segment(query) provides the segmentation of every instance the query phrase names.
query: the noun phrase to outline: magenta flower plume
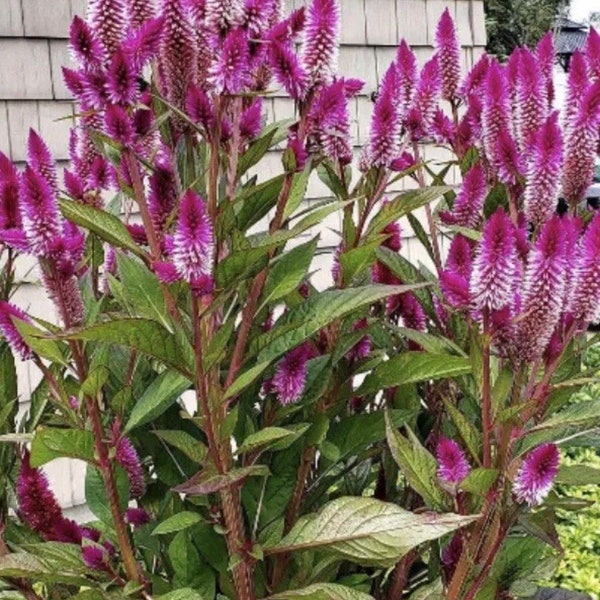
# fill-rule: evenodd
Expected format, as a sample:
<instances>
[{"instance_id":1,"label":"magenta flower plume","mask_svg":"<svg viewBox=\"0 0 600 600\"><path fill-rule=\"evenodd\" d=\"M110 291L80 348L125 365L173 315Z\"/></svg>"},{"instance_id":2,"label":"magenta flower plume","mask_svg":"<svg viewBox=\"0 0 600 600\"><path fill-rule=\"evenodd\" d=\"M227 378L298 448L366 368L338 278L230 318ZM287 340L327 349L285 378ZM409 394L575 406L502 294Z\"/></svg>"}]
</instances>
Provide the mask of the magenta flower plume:
<instances>
[{"instance_id":1,"label":"magenta flower plume","mask_svg":"<svg viewBox=\"0 0 600 600\"><path fill-rule=\"evenodd\" d=\"M562 133L557 121L558 113L553 113L541 127L531 146L528 161L526 175L526 187L524 197L524 209L527 220L538 227L550 219L555 210L560 188L560 175L563 163L563 146Z\"/></svg>"},{"instance_id":2,"label":"magenta flower plume","mask_svg":"<svg viewBox=\"0 0 600 600\"><path fill-rule=\"evenodd\" d=\"M531 506L536 506L540 504L550 491L558 471L560 459L558 448L555 444L544 444L531 452L526 456L518 472L514 482L513 491L518 502L524 502Z\"/></svg>"},{"instance_id":3,"label":"magenta flower plume","mask_svg":"<svg viewBox=\"0 0 600 600\"><path fill-rule=\"evenodd\" d=\"M22 223L32 254L43 255L49 250L54 240L61 234L60 219L55 196L49 184L41 174L35 171L28 165L22 175L20 189Z\"/></svg>"},{"instance_id":4,"label":"magenta flower plume","mask_svg":"<svg viewBox=\"0 0 600 600\"><path fill-rule=\"evenodd\" d=\"M127 13L124 0L90 0L88 5L87 20L90 24L95 35L103 45L108 54L112 55L125 37L127 22Z\"/></svg>"},{"instance_id":5,"label":"magenta flower plume","mask_svg":"<svg viewBox=\"0 0 600 600\"><path fill-rule=\"evenodd\" d=\"M445 301L452 307L458 310L465 310L469 308L471 300L469 286L469 279L456 272L449 270L445 270L440 273L439 280L440 288Z\"/></svg>"},{"instance_id":6,"label":"magenta flower plume","mask_svg":"<svg viewBox=\"0 0 600 600\"><path fill-rule=\"evenodd\" d=\"M300 100L304 98L307 86L307 76L294 50L286 43L281 43L277 41L273 41L269 47L268 58L272 73L276 80L285 90L290 97L295 100Z\"/></svg>"},{"instance_id":7,"label":"magenta flower plume","mask_svg":"<svg viewBox=\"0 0 600 600\"><path fill-rule=\"evenodd\" d=\"M190 85L197 80L198 71L197 58L198 49L197 44L197 38L185 0L162 0L162 14L164 18L164 32L162 37L159 58L159 64L161 75L162 90L170 102L183 109L187 95L187 91Z\"/></svg>"},{"instance_id":8,"label":"magenta flower plume","mask_svg":"<svg viewBox=\"0 0 600 600\"><path fill-rule=\"evenodd\" d=\"M569 69L567 81L567 89L564 102L564 115L563 120L564 128L567 132L574 125L573 122L577 117L581 103L589 87L589 82L587 66L584 54L580 51L575 51L572 55L569 64Z\"/></svg>"},{"instance_id":9,"label":"magenta flower plume","mask_svg":"<svg viewBox=\"0 0 600 600\"><path fill-rule=\"evenodd\" d=\"M243 24L248 30L252 37L258 37L266 32L271 22L278 19L279 15L279 2L276 0L246 0L244 8L244 20Z\"/></svg>"},{"instance_id":10,"label":"magenta flower plume","mask_svg":"<svg viewBox=\"0 0 600 600\"><path fill-rule=\"evenodd\" d=\"M281 360L277 366L275 374L272 380L272 388L277 396L280 403L285 406L296 402L301 398L306 384L307 370L307 361L315 355L309 343L307 342L291 351Z\"/></svg>"},{"instance_id":11,"label":"magenta flower plume","mask_svg":"<svg viewBox=\"0 0 600 600\"><path fill-rule=\"evenodd\" d=\"M137 452L130 439L121 434L120 423L116 420L111 429L110 440L115 449L115 459L127 474L130 484L130 496L133 498L138 498L144 495L146 487L143 468Z\"/></svg>"},{"instance_id":12,"label":"magenta flower plume","mask_svg":"<svg viewBox=\"0 0 600 600\"><path fill-rule=\"evenodd\" d=\"M156 15L156 5L155 0L128 0L128 5L127 7L130 27L134 30L139 29L144 24Z\"/></svg>"},{"instance_id":13,"label":"magenta flower plume","mask_svg":"<svg viewBox=\"0 0 600 600\"><path fill-rule=\"evenodd\" d=\"M453 237L448 253L445 266L446 270L457 274L469 280L471 275L473 264L473 242L461 234L458 234Z\"/></svg>"},{"instance_id":14,"label":"magenta flower plume","mask_svg":"<svg viewBox=\"0 0 600 600\"><path fill-rule=\"evenodd\" d=\"M0 301L0 332L6 340L14 352L23 360L31 358L32 354L31 350L16 327L13 319L21 320L27 323L31 323L29 317L20 309L12 304L4 301Z\"/></svg>"},{"instance_id":15,"label":"magenta flower plume","mask_svg":"<svg viewBox=\"0 0 600 600\"><path fill-rule=\"evenodd\" d=\"M447 484L455 485L461 482L470 472L471 468L461 448L454 440L442 437L437 444L436 453L438 464L438 469L437 474L440 480Z\"/></svg>"},{"instance_id":16,"label":"magenta flower plume","mask_svg":"<svg viewBox=\"0 0 600 600\"><path fill-rule=\"evenodd\" d=\"M198 282L203 281L204 277L211 275L214 251L213 228L206 210L204 201L194 191L187 191L179 206L179 218L173 240L172 260L180 276L193 286Z\"/></svg>"},{"instance_id":17,"label":"magenta flower plume","mask_svg":"<svg viewBox=\"0 0 600 600\"><path fill-rule=\"evenodd\" d=\"M419 112L422 125L426 130L430 126L435 116L440 96L442 83L440 67L438 58L435 56L426 62L421 70L413 101L413 109Z\"/></svg>"},{"instance_id":18,"label":"magenta flower plume","mask_svg":"<svg viewBox=\"0 0 600 600\"><path fill-rule=\"evenodd\" d=\"M31 529L47 539L52 539L55 525L62 519L62 512L57 500L50 488L46 475L39 469L31 467L29 453L25 451L21 461L21 465L16 484L16 493L18 504L17 512L21 520Z\"/></svg>"},{"instance_id":19,"label":"magenta flower plume","mask_svg":"<svg viewBox=\"0 0 600 600\"><path fill-rule=\"evenodd\" d=\"M367 357L371 351L372 345L370 336L365 335L349 350L346 356L351 362L360 360ZM368 323L366 317L356 322L353 326L353 331L357 332L368 327Z\"/></svg>"},{"instance_id":20,"label":"magenta flower plume","mask_svg":"<svg viewBox=\"0 0 600 600\"><path fill-rule=\"evenodd\" d=\"M82 547L82 556L84 564L91 569L99 571L104 571L108 569L110 556L106 548L99 544L93 543L88 543Z\"/></svg>"},{"instance_id":21,"label":"magenta flower plume","mask_svg":"<svg viewBox=\"0 0 600 600\"><path fill-rule=\"evenodd\" d=\"M594 27L590 27L590 30L587 36L586 43L584 49L590 80L600 80L600 35Z\"/></svg>"},{"instance_id":22,"label":"magenta flower plume","mask_svg":"<svg viewBox=\"0 0 600 600\"><path fill-rule=\"evenodd\" d=\"M443 13L438 23L435 38L435 45L440 66L442 82L442 98L446 100L451 100L455 97L459 82L460 74L460 49L455 25L448 8L446 8Z\"/></svg>"},{"instance_id":23,"label":"magenta flower plume","mask_svg":"<svg viewBox=\"0 0 600 600\"><path fill-rule=\"evenodd\" d=\"M56 194L58 191L56 165L48 147L42 138L31 128L29 132L27 150L27 160L31 168L41 174L51 188L52 192Z\"/></svg>"},{"instance_id":24,"label":"magenta flower plume","mask_svg":"<svg viewBox=\"0 0 600 600\"><path fill-rule=\"evenodd\" d=\"M387 239L382 242L382 246L386 247L395 252L400 252L402 245L402 233L400 224L397 222L392 222L385 227L382 231L382 234L387 235Z\"/></svg>"},{"instance_id":25,"label":"magenta flower plume","mask_svg":"<svg viewBox=\"0 0 600 600\"><path fill-rule=\"evenodd\" d=\"M554 35L552 31L544 35L536 47L535 54L540 70L541 75L546 85L546 97L549 109L553 105L554 97L554 90L553 73L555 58Z\"/></svg>"},{"instance_id":26,"label":"magenta flower plume","mask_svg":"<svg viewBox=\"0 0 600 600\"><path fill-rule=\"evenodd\" d=\"M257 97L248 108L245 109L242 114L240 120L240 133L241 137L250 140L256 138L260 133L262 126L262 114L263 102L261 97Z\"/></svg>"},{"instance_id":27,"label":"magenta flower plume","mask_svg":"<svg viewBox=\"0 0 600 600\"><path fill-rule=\"evenodd\" d=\"M391 318L396 319L402 326L419 331L425 331L427 323L427 318L423 309L416 296L413 293L409 292L389 298L387 304L387 311ZM419 349L414 347L409 342L409 347L415 349Z\"/></svg>"},{"instance_id":28,"label":"magenta flower plume","mask_svg":"<svg viewBox=\"0 0 600 600\"><path fill-rule=\"evenodd\" d=\"M138 73L134 68L133 62L122 48L116 51L111 60L106 76L106 89L109 101L113 103L128 105L133 103L139 91L139 85L137 79Z\"/></svg>"},{"instance_id":29,"label":"magenta flower plume","mask_svg":"<svg viewBox=\"0 0 600 600\"><path fill-rule=\"evenodd\" d=\"M410 107L414 90L416 86L418 77L417 64L416 56L413 51L404 39L400 43L397 51L395 63L397 68L398 79L400 86L397 92L399 103L398 110L401 117L405 116Z\"/></svg>"},{"instance_id":30,"label":"magenta flower plume","mask_svg":"<svg viewBox=\"0 0 600 600\"><path fill-rule=\"evenodd\" d=\"M209 73L210 80L217 93L238 94L250 83L250 60L247 33L243 29L239 28L229 32L225 38L220 52L216 60L211 67Z\"/></svg>"},{"instance_id":31,"label":"magenta flower plume","mask_svg":"<svg viewBox=\"0 0 600 600\"><path fill-rule=\"evenodd\" d=\"M454 124L451 119L447 116L441 108L435 110L435 114L429 128L429 131L435 142L439 144L453 144L455 137L455 133L456 133Z\"/></svg>"},{"instance_id":32,"label":"magenta flower plume","mask_svg":"<svg viewBox=\"0 0 600 600\"><path fill-rule=\"evenodd\" d=\"M339 41L341 25L341 15L338 0L312 0L306 15L305 34L302 50L302 64L307 76L310 87L320 84L330 84L336 73L339 48Z\"/></svg>"},{"instance_id":33,"label":"magenta flower plume","mask_svg":"<svg viewBox=\"0 0 600 600\"><path fill-rule=\"evenodd\" d=\"M517 116L518 109L517 102L517 95L519 82L521 57L525 49L517 46L510 55L506 63L504 70L505 77L508 87L511 105L514 107L513 121L514 119L516 127L518 123Z\"/></svg>"},{"instance_id":34,"label":"magenta flower plume","mask_svg":"<svg viewBox=\"0 0 600 600\"><path fill-rule=\"evenodd\" d=\"M484 148L488 160L493 160L496 153L498 143L498 139L501 131L508 131L509 123L509 99L507 82L501 67L496 60L492 60L487 71L485 82L485 89L482 116L482 132Z\"/></svg>"},{"instance_id":35,"label":"magenta flower plume","mask_svg":"<svg viewBox=\"0 0 600 600\"><path fill-rule=\"evenodd\" d=\"M142 26L126 39L122 46L124 51L132 65L132 70L139 71L155 57L159 51L164 28L165 20L163 16L146 21Z\"/></svg>"},{"instance_id":36,"label":"magenta flower plume","mask_svg":"<svg viewBox=\"0 0 600 600\"><path fill-rule=\"evenodd\" d=\"M267 34L267 39L272 42L287 43L297 41L306 24L306 8L303 6L291 12L289 16L273 25Z\"/></svg>"},{"instance_id":37,"label":"magenta flower plume","mask_svg":"<svg viewBox=\"0 0 600 600\"><path fill-rule=\"evenodd\" d=\"M74 60L81 66L85 68L95 68L102 64L106 58L105 54L105 50L101 42L97 39L91 26L79 16L75 16L70 26L69 41L69 47Z\"/></svg>"},{"instance_id":38,"label":"magenta flower plume","mask_svg":"<svg viewBox=\"0 0 600 600\"><path fill-rule=\"evenodd\" d=\"M193 121L201 125L209 134L214 125L214 111L212 102L209 96L200 86L192 85L188 91L186 106L187 113Z\"/></svg>"},{"instance_id":39,"label":"magenta flower plume","mask_svg":"<svg viewBox=\"0 0 600 600\"><path fill-rule=\"evenodd\" d=\"M0 151L0 231L5 230L17 230L21 228L21 217L19 207L19 173L10 159Z\"/></svg>"},{"instance_id":40,"label":"magenta flower plume","mask_svg":"<svg viewBox=\"0 0 600 600\"><path fill-rule=\"evenodd\" d=\"M503 209L498 209L486 223L473 265L470 282L471 294L475 310L487 309L492 310L499 310L511 304L520 268L514 227L510 219Z\"/></svg>"},{"instance_id":41,"label":"magenta flower plume","mask_svg":"<svg viewBox=\"0 0 600 600\"><path fill-rule=\"evenodd\" d=\"M458 91L459 97L468 98L477 93L485 84L490 63L490 58L487 54L483 54L466 76Z\"/></svg>"},{"instance_id":42,"label":"magenta flower plume","mask_svg":"<svg viewBox=\"0 0 600 600\"><path fill-rule=\"evenodd\" d=\"M478 162L465 175L459 192L454 202L453 207L451 212L445 212L440 215L443 222L469 228L476 228L480 223L482 216L482 212L487 190L487 184L484 170Z\"/></svg>"},{"instance_id":43,"label":"magenta flower plume","mask_svg":"<svg viewBox=\"0 0 600 600\"><path fill-rule=\"evenodd\" d=\"M514 139L508 130L501 130L498 135L497 140L496 151L493 157L495 165L498 171L498 176L499 180L509 186L518 186L521 174L524 169L520 152Z\"/></svg>"},{"instance_id":44,"label":"magenta flower plume","mask_svg":"<svg viewBox=\"0 0 600 600\"><path fill-rule=\"evenodd\" d=\"M126 522L131 525L135 528L138 528L150 522L150 516L147 511L143 508L139 507L131 507L126 510L125 517Z\"/></svg>"},{"instance_id":45,"label":"magenta flower plume","mask_svg":"<svg viewBox=\"0 0 600 600\"><path fill-rule=\"evenodd\" d=\"M585 323L598 321L600 316L600 262L598 258L600 250L600 214L597 213L587 227L580 244L579 252L576 259L575 274L573 285L572 310L574 316Z\"/></svg>"},{"instance_id":46,"label":"magenta flower plume","mask_svg":"<svg viewBox=\"0 0 600 600\"><path fill-rule=\"evenodd\" d=\"M206 0L205 5L205 18L207 25L213 29L217 33L231 29L238 25L242 24L245 16L243 0Z\"/></svg>"},{"instance_id":47,"label":"magenta flower plume","mask_svg":"<svg viewBox=\"0 0 600 600\"><path fill-rule=\"evenodd\" d=\"M543 353L560 318L565 299L567 270L569 266L567 231L562 219L556 216L546 223L533 249L530 253L527 267L524 278L523 311L524 318L518 321L519 333L518 354L525 361L532 361Z\"/></svg>"},{"instance_id":48,"label":"magenta flower plume","mask_svg":"<svg viewBox=\"0 0 600 600\"><path fill-rule=\"evenodd\" d=\"M154 171L149 179L149 185L150 191L148 199L149 210L154 228L158 233L163 232L170 217L174 211L177 200L177 187L175 174L171 160L167 151L163 150L163 152L159 152L155 162Z\"/></svg>"},{"instance_id":49,"label":"magenta flower plume","mask_svg":"<svg viewBox=\"0 0 600 600\"><path fill-rule=\"evenodd\" d=\"M594 169L594 163L598 148L598 131L600 127L600 79L589 88L582 101L577 115L573 122L573 126L569 128L568 135L565 144L565 167L563 171L563 195L570 203L575 204L584 198L587 190L593 179Z\"/></svg>"},{"instance_id":50,"label":"magenta flower plume","mask_svg":"<svg viewBox=\"0 0 600 600\"><path fill-rule=\"evenodd\" d=\"M399 156L401 145L401 136L402 126L397 95L400 84L399 74L395 63L392 62L383 78L378 98L374 108L371 124L368 152L371 164L378 167L390 165Z\"/></svg>"},{"instance_id":51,"label":"magenta flower plume","mask_svg":"<svg viewBox=\"0 0 600 600\"><path fill-rule=\"evenodd\" d=\"M131 146L134 141L134 132L131 118L123 107L115 104L108 107L105 113L105 126L107 134L115 140L125 146Z\"/></svg>"},{"instance_id":52,"label":"magenta flower plume","mask_svg":"<svg viewBox=\"0 0 600 600\"><path fill-rule=\"evenodd\" d=\"M520 55L516 93L516 106L517 116L516 120L517 140L522 150L528 150L533 137L546 119L548 106L546 81L542 75L537 59L528 49L523 48Z\"/></svg>"}]
</instances>

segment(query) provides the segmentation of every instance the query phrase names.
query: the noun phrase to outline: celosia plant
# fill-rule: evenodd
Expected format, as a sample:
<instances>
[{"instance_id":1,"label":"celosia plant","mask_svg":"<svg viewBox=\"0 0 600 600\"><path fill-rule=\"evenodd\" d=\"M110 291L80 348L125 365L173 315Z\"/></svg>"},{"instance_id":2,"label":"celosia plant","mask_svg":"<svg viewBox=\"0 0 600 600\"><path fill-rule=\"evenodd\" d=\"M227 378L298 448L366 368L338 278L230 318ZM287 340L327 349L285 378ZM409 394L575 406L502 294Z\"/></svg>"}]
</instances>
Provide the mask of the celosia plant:
<instances>
[{"instance_id":1,"label":"celosia plant","mask_svg":"<svg viewBox=\"0 0 600 600\"><path fill-rule=\"evenodd\" d=\"M570 506L552 487L555 480L578 477L570 467L560 468L559 445L595 440L600 400L569 404L569 397L586 382L579 365L587 327L600 317L600 220L581 205L592 176L600 126L599 42L593 31L585 51L573 57L565 114L553 111L552 38L544 38L537 49L517 49L505 64L484 55L468 73L460 73L460 47L451 14L444 11L437 29L435 54L421 66L405 41L383 76L374 105L369 140L355 157L349 109L364 83L336 72L341 21L339 0L315 0L286 16L279 0L92 0L87 18L74 18L69 41L76 67L62 73L79 107L70 140L70 165L61 178L47 145L34 130L29 136L27 165L21 170L0 154L0 209L2 373L0 474L6 490L0 510L0 580L25 598L320 598L339 599L397 598L500 599L530 589L542 563L560 548L552 520L554 506ZM42 468L60 456L86 461L86 500L97 521L77 524L64 516ZM23 259L36 261L43 286L57 310L58 324L24 311L12 300L16 268ZM329 289L319 292L312 277L319 239L305 237L327 217L338 212L342 223ZM13 432L17 398L15 360L29 361L43 376L28 413ZM277 87L292 98L296 116L284 122L265 122L264 102ZM403 234L413 230L430 264L411 263L403 256ZM308 208L303 202L311 176L327 184L333 198ZM449 150L447 165L424 162L424 145L435 143ZM280 152L280 172L269 179L261 167L268 152ZM462 182L456 189L444 184L454 170Z\"/></svg>"}]
</instances>

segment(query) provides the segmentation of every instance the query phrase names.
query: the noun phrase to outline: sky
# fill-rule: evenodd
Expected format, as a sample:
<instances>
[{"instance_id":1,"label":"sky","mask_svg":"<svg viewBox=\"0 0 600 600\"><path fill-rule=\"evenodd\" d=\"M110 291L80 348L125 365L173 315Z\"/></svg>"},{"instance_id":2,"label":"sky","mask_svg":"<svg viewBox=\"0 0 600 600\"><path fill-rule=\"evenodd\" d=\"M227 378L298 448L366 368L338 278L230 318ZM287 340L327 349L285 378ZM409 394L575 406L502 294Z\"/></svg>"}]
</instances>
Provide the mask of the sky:
<instances>
[{"instance_id":1,"label":"sky","mask_svg":"<svg viewBox=\"0 0 600 600\"><path fill-rule=\"evenodd\" d=\"M570 9L570 15L573 20L578 21L582 21L586 20L591 12L600 11L600 0L571 0Z\"/></svg>"}]
</instances>

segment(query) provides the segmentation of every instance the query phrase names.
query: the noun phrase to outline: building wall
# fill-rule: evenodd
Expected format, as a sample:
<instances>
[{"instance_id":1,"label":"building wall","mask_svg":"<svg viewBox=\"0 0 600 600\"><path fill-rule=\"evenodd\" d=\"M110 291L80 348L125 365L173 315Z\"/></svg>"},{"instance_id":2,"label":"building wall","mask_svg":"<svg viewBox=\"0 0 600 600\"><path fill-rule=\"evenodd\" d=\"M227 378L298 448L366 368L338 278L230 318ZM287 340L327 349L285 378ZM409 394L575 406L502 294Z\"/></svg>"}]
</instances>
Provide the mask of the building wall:
<instances>
[{"instance_id":1,"label":"building wall","mask_svg":"<svg viewBox=\"0 0 600 600\"><path fill-rule=\"evenodd\" d=\"M65 162L68 156L68 133L74 109L61 77L61 66L70 63L66 38L72 16L85 12L85 0L2 0L0 11L0 149L17 162L25 161L27 132L31 126L41 133L58 161ZM483 0L342 0L342 43L339 62L340 74L364 79L366 84L363 94L355 100L353 138L357 148L367 139L372 105L370 98L393 57L400 39L405 38L414 49L421 64L430 56L437 20L447 6L456 22L462 48L463 70L469 69L483 51L485 40ZM74 512L83 502L83 484L84 466L76 461L58 460L48 465L47 470L62 504ZM17 273L20 284L15 300L34 314L49 319L55 312L39 286L37 274L30 261L23 260ZM30 393L40 376L30 364L19 364L21 400L25 411ZM265 102L269 118L283 119L292 116L293 104L285 98L275 97ZM330 247L337 245L337 238L332 231L340 227L334 216L320 226L321 246ZM425 261L407 226L404 231L404 251L409 259ZM327 195L327 190L316 177L311 180L307 194L307 202L314 202ZM267 158L261 176L267 177L281 171L279 153L273 152ZM317 278L323 286L327 285L331 265L326 260L317 265L322 269ZM425 148L426 159L442 159L446 156L437 147ZM287 0L290 9L301 5L304 0Z\"/></svg>"}]
</instances>

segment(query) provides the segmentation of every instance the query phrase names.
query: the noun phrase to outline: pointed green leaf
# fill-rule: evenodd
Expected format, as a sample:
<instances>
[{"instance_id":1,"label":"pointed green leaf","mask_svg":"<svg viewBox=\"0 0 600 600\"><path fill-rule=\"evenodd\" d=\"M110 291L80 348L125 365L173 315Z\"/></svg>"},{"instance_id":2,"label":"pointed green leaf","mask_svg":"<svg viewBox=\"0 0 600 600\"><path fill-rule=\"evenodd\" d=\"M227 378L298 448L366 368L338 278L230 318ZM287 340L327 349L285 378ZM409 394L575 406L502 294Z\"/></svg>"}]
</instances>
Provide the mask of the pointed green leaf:
<instances>
[{"instance_id":1,"label":"pointed green leaf","mask_svg":"<svg viewBox=\"0 0 600 600\"><path fill-rule=\"evenodd\" d=\"M305 167L303 171L294 174L290 191L283 215L284 221L290 217L301 204L305 197L309 179L311 172L311 165L310 161Z\"/></svg>"},{"instance_id":2,"label":"pointed green leaf","mask_svg":"<svg viewBox=\"0 0 600 600\"><path fill-rule=\"evenodd\" d=\"M187 511L183 511L173 515L160 523L152 532L152 535L164 535L180 531L188 528L204 520L201 515L195 512Z\"/></svg>"},{"instance_id":3,"label":"pointed green leaf","mask_svg":"<svg viewBox=\"0 0 600 600\"><path fill-rule=\"evenodd\" d=\"M171 446L181 451L193 461L197 463L202 463L207 455L207 449L205 445L190 434L181 430L156 430L152 432L162 440Z\"/></svg>"},{"instance_id":4,"label":"pointed green leaf","mask_svg":"<svg viewBox=\"0 0 600 600\"><path fill-rule=\"evenodd\" d=\"M31 466L38 467L54 459L65 457L79 459L92 463L95 461L94 452L94 440L92 432L87 430L73 429L63 429L44 427L39 427L36 432L32 442L31 451Z\"/></svg>"},{"instance_id":5,"label":"pointed green leaf","mask_svg":"<svg viewBox=\"0 0 600 600\"><path fill-rule=\"evenodd\" d=\"M266 600L373 600L372 596L348 587L334 583L317 583L302 589L280 592L268 597Z\"/></svg>"},{"instance_id":6,"label":"pointed green leaf","mask_svg":"<svg viewBox=\"0 0 600 600\"><path fill-rule=\"evenodd\" d=\"M254 451L260 448L263 449L287 437L295 436L295 432L281 427L266 427L246 437L237 450L237 454L242 454L248 452Z\"/></svg>"}]
</instances>

